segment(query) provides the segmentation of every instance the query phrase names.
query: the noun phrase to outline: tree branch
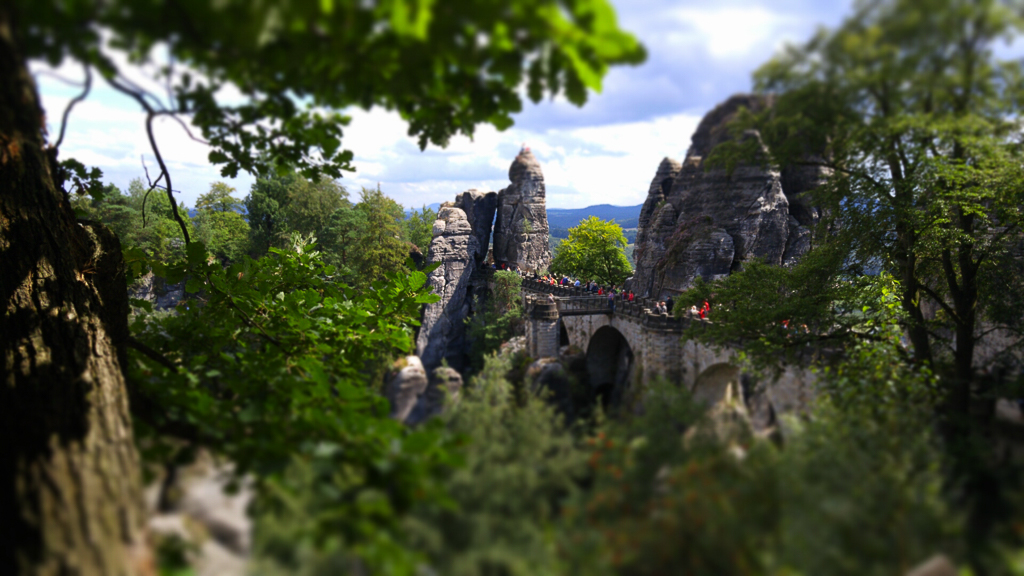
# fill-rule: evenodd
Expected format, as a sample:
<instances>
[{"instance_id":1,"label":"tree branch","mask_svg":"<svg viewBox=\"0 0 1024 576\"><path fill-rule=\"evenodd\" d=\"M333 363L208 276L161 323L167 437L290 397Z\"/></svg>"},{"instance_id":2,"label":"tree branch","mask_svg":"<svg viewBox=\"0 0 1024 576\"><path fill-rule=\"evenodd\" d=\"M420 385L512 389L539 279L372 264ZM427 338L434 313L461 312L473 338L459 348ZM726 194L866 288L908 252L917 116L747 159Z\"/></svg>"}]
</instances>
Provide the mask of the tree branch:
<instances>
[{"instance_id":1,"label":"tree branch","mask_svg":"<svg viewBox=\"0 0 1024 576\"><path fill-rule=\"evenodd\" d=\"M954 321L959 324L962 323L955 310L951 307L934 291L926 285L919 282L917 287L928 295L948 313L950 314Z\"/></svg>"},{"instance_id":2,"label":"tree branch","mask_svg":"<svg viewBox=\"0 0 1024 576\"><path fill-rule=\"evenodd\" d=\"M84 64L85 76L86 76L83 91L69 102L63 113L61 125L58 138L53 147L59 149L64 138L68 119L71 111L74 106L85 99L88 95L91 89L92 81L92 75L90 67Z\"/></svg>"},{"instance_id":3,"label":"tree branch","mask_svg":"<svg viewBox=\"0 0 1024 576\"><path fill-rule=\"evenodd\" d=\"M189 234L186 226L178 211L177 203L172 194L173 189L169 172L157 146L152 129L152 121L155 115L151 112L147 116L146 123L147 133L152 149L161 168L164 179L167 185L167 196L171 205L173 217L177 222L183 234L184 239L187 245L191 242Z\"/></svg>"},{"instance_id":4,"label":"tree branch","mask_svg":"<svg viewBox=\"0 0 1024 576\"><path fill-rule=\"evenodd\" d=\"M873 177L865 173L844 168L832 163L804 161L794 162L794 165L801 166L815 166L828 168L847 175L852 176L866 180L879 189L883 189L887 188L884 186Z\"/></svg>"},{"instance_id":5,"label":"tree branch","mask_svg":"<svg viewBox=\"0 0 1024 576\"><path fill-rule=\"evenodd\" d=\"M986 259L994 253L997 247L1001 244L1003 239L1010 235L1011 233L1016 234L1019 230L1019 223L1015 223L1015 224L1004 226L1001 231L994 236L990 241L986 249L977 251L978 256L975 263L979 266Z\"/></svg>"},{"instance_id":6,"label":"tree branch","mask_svg":"<svg viewBox=\"0 0 1024 576\"><path fill-rule=\"evenodd\" d=\"M178 211L177 203L173 196L172 191L171 177L155 140L152 128L152 120L158 114L146 99L144 92L134 90L122 84L115 78L107 78L107 82L114 88L136 100L147 112L146 129L149 142L160 167L166 184L167 196L172 208L172 213L182 232L186 245L192 243L186 226Z\"/></svg>"},{"instance_id":7,"label":"tree branch","mask_svg":"<svg viewBox=\"0 0 1024 576\"><path fill-rule=\"evenodd\" d=\"M146 205L148 197L151 191L157 187L157 184L164 175L162 172L155 181L151 180L146 164L144 160L144 156L140 155L140 159L148 182L151 185L144 195L142 205L142 210L143 228L146 228Z\"/></svg>"},{"instance_id":8,"label":"tree branch","mask_svg":"<svg viewBox=\"0 0 1024 576\"><path fill-rule=\"evenodd\" d=\"M160 116L166 116L176 121L184 130L190 139L196 142L209 146L211 145L209 141L195 137L190 130L188 126L176 113L169 111L159 111L154 114Z\"/></svg>"},{"instance_id":9,"label":"tree branch","mask_svg":"<svg viewBox=\"0 0 1024 576\"><path fill-rule=\"evenodd\" d=\"M175 372L178 370L178 366L158 352L147 346L130 335L125 342L130 347L138 351L148 358L169 369Z\"/></svg>"}]
</instances>

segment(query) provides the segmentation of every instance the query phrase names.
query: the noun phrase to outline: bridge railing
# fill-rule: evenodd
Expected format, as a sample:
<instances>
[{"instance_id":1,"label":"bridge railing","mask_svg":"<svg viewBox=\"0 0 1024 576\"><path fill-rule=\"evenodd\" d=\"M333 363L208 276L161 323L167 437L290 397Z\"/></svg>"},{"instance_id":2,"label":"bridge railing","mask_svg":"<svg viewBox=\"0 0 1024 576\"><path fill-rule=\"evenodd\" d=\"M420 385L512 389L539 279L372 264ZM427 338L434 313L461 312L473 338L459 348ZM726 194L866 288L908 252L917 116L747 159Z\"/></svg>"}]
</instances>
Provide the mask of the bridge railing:
<instances>
[{"instance_id":1,"label":"bridge railing","mask_svg":"<svg viewBox=\"0 0 1024 576\"><path fill-rule=\"evenodd\" d=\"M522 287L524 291L536 294L551 294L556 296L559 312L578 312L600 314L610 312L607 295L599 296L580 287L555 285L532 278L523 278ZM679 319L667 314L657 314L653 312L658 302L650 298L637 298L631 303L616 297L614 314L630 317L641 321L645 327L666 330L683 330L690 322L701 320Z\"/></svg>"}]
</instances>

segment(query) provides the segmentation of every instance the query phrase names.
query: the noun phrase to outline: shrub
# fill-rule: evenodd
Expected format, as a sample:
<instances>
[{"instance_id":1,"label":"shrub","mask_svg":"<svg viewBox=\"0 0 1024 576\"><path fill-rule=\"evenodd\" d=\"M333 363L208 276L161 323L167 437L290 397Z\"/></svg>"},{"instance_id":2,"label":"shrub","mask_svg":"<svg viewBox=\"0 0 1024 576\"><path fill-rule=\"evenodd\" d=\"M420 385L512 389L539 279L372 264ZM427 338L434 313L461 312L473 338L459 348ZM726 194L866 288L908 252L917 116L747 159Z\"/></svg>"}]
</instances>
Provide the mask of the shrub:
<instances>
[{"instance_id":1,"label":"shrub","mask_svg":"<svg viewBox=\"0 0 1024 576\"><path fill-rule=\"evenodd\" d=\"M563 503L579 490L579 483L585 474L587 453L551 407L535 395L529 395L522 406L517 403L512 386L505 378L511 367L509 359L490 355L483 370L465 391L464 396L446 418L450 432L467 440L459 454L463 465L453 469L443 483L455 506L422 505L407 520L413 546L425 552L435 573L449 575L497 574L514 575L565 574L573 571L559 555L556 524Z\"/></svg>"}]
</instances>

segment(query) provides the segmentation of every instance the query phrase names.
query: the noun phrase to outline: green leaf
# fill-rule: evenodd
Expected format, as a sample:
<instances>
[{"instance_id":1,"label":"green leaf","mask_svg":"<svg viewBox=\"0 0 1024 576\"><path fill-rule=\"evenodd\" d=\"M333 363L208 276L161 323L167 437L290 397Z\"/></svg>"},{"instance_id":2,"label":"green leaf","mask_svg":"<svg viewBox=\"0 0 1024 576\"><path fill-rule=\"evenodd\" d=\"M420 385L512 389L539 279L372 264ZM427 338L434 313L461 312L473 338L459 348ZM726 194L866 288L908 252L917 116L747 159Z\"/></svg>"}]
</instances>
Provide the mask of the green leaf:
<instances>
[{"instance_id":1,"label":"green leaf","mask_svg":"<svg viewBox=\"0 0 1024 576\"><path fill-rule=\"evenodd\" d=\"M427 275L422 272L417 271L410 274L408 280L410 290L415 291L419 289L426 284L427 280Z\"/></svg>"},{"instance_id":2,"label":"green leaf","mask_svg":"<svg viewBox=\"0 0 1024 576\"><path fill-rule=\"evenodd\" d=\"M202 280L195 276L190 276L187 281L185 287L185 291L189 293L197 293L203 290L205 286L205 284Z\"/></svg>"},{"instance_id":3,"label":"green leaf","mask_svg":"<svg viewBox=\"0 0 1024 576\"><path fill-rule=\"evenodd\" d=\"M130 298L129 301L131 306L142 309L148 312L152 312L153 308L152 303L147 300L135 298Z\"/></svg>"},{"instance_id":4,"label":"green leaf","mask_svg":"<svg viewBox=\"0 0 1024 576\"><path fill-rule=\"evenodd\" d=\"M187 260L190 266L198 266L206 263L208 256L206 245L200 241L191 241L186 248Z\"/></svg>"}]
</instances>

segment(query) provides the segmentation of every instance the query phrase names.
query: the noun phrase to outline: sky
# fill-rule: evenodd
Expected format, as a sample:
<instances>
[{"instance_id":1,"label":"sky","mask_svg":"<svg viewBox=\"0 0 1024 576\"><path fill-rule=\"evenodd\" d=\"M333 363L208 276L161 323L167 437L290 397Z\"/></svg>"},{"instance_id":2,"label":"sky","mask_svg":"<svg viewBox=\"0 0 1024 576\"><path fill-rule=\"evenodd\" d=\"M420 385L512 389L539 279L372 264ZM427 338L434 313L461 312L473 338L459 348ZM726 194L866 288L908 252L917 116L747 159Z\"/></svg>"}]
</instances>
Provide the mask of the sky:
<instances>
[{"instance_id":1,"label":"sky","mask_svg":"<svg viewBox=\"0 0 1024 576\"><path fill-rule=\"evenodd\" d=\"M479 126L473 139L455 137L446 149L430 146L422 152L398 115L378 108L348 110L353 122L344 131L343 147L354 151L356 172L346 173L340 182L357 198L360 187L377 187L409 209L444 201L467 189L498 190L508 185L508 168L523 142L529 146L543 167L549 207L574 208L598 204L633 205L642 203L659 162L665 157L684 158L692 134L703 115L732 94L751 90L751 73L787 42L803 42L820 26L836 27L852 8L848 0L614 0L621 27L635 34L649 51L646 63L633 67L614 67L605 78L603 89L581 109L559 98L534 105L527 100L513 127L501 133L489 125ZM60 158L72 157L104 171L104 179L124 189L133 178L145 178L143 161L154 178L159 172L144 131L144 116L136 103L97 81L88 99L72 109ZM192 140L180 125L167 118L156 120L154 130L180 200L189 206L216 181L226 181L244 198L254 179L249 175L227 180L207 161L208 147ZM52 139L59 132L61 112L80 90L53 77L81 80L82 71L68 64L55 71L33 63ZM134 76L144 83L145 70Z\"/></svg>"}]
</instances>

